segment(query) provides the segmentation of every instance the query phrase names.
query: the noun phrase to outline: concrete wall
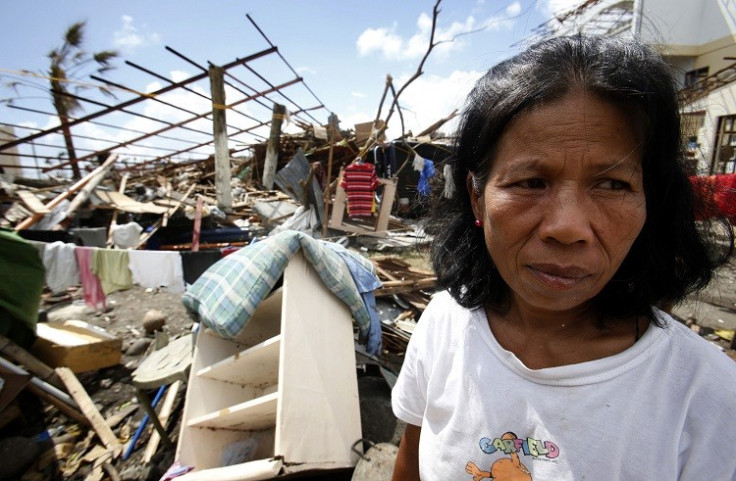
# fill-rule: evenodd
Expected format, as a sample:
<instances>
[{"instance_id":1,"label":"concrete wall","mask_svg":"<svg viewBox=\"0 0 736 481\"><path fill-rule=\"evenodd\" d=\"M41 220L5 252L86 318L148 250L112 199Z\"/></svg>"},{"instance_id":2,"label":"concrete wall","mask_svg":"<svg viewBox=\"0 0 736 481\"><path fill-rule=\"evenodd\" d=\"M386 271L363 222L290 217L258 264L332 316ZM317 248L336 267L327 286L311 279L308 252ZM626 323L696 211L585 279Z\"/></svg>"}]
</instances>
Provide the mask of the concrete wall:
<instances>
[{"instance_id":1,"label":"concrete wall","mask_svg":"<svg viewBox=\"0 0 736 481\"><path fill-rule=\"evenodd\" d=\"M641 39L650 43L665 44L673 48L677 48L683 54L695 53L700 46L716 41L726 36L733 35L736 30L734 23L736 4L733 0L641 0L643 6L641 28ZM694 49L690 53L687 49Z\"/></svg>"},{"instance_id":2,"label":"concrete wall","mask_svg":"<svg viewBox=\"0 0 736 481\"><path fill-rule=\"evenodd\" d=\"M0 155L0 164L16 166L18 167L2 167L5 173L4 177L11 183L17 177L23 175L23 170L21 166L19 157L17 155L18 151L16 146L9 149L3 150L3 154L12 154L10 155ZM0 144L2 144L16 139L13 127L0 126Z\"/></svg>"}]
</instances>

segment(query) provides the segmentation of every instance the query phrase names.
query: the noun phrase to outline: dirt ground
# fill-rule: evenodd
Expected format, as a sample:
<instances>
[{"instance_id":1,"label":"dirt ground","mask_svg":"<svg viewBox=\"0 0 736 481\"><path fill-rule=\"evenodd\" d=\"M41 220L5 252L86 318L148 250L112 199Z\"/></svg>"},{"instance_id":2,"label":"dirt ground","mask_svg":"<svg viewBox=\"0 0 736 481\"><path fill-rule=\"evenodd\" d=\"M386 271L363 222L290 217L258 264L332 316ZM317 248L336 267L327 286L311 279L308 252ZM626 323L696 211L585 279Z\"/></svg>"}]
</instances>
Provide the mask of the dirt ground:
<instances>
[{"instance_id":1,"label":"dirt ground","mask_svg":"<svg viewBox=\"0 0 736 481\"><path fill-rule=\"evenodd\" d=\"M83 304L81 288L69 290L70 299L62 302L43 304L50 321L78 319L100 327L123 340L123 353L120 365L77 375L103 417L108 418L137 401L131 381L131 373L148 354L154 335L145 332L142 320L150 310L160 311L166 320L163 330L172 340L191 331L193 322L183 307L180 294L173 294L160 290L136 288L108 295L108 306L105 312L95 312ZM41 466L37 463L23 477L5 479L42 480L86 480L93 464L80 461L80 456L91 448L97 438L88 439L86 430L80 430L75 424L52 407L42 404L31 395L23 394L24 416L16 422L0 430L0 440L10 435L30 437L45 429L51 433L54 440L65 441L66 451L57 448L56 460ZM719 272L715 282L700 295L675 308L674 313L682 320L698 325L702 336L725 349L731 343L716 333L736 328L736 258ZM148 465L142 464L142 456L151 431L150 424L129 459L116 461L113 465L122 480L135 481L158 480L173 462L174 452L161 447ZM376 377L361 383L371 391L361 398L361 409L370 412L374 424L389 412L387 387L376 385ZM127 443L138 427L145 413L140 408L113 429L118 438ZM428 268L426 253L413 250L404 255L405 259L423 268ZM396 440L396 427L388 422L380 422L373 428L385 431L384 438ZM172 419L180 419L184 401L183 389L177 399ZM175 444L179 426L177 421L168 430ZM350 473L342 473L329 479L349 479ZM54 446L47 441L43 448L48 450ZM0 457L6 459L0 446Z\"/></svg>"}]
</instances>

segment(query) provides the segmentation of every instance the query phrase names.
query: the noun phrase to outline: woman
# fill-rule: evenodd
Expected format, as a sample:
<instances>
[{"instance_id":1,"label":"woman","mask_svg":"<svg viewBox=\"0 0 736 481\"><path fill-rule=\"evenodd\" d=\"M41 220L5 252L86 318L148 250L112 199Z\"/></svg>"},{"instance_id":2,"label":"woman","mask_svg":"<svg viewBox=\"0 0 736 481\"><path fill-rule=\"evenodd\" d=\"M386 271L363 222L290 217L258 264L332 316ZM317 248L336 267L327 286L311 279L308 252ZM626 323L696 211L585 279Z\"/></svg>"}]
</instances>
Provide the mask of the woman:
<instances>
[{"instance_id":1,"label":"woman","mask_svg":"<svg viewBox=\"0 0 736 481\"><path fill-rule=\"evenodd\" d=\"M736 363L654 306L676 302L705 285L724 255L717 256L715 244L697 230L693 220L693 198L682 164L677 92L666 65L654 51L633 41L575 36L547 40L489 70L470 94L461 123L454 172L455 185L466 185L451 199L438 201L430 232L434 235L433 262L440 286L447 290L434 296L414 332L393 395L394 413L407 424L394 471L394 480L620 480L736 480ZM726 256L733 249L730 230Z\"/></svg>"}]
</instances>

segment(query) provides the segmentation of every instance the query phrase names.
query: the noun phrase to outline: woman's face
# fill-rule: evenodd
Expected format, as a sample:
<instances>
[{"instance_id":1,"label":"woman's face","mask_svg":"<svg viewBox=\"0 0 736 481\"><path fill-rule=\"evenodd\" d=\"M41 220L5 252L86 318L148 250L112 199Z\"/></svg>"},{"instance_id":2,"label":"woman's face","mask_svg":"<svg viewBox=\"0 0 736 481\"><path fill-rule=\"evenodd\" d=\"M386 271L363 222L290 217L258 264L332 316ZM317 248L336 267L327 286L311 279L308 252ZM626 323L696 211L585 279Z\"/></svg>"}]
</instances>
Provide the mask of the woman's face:
<instances>
[{"instance_id":1,"label":"woman's face","mask_svg":"<svg viewBox=\"0 0 736 481\"><path fill-rule=\"evenodd\" d=\"M600 292L618 269L644 225L646 210L639 139L631 117L620 107L584 92L573 92L561 99L533 108L518 115L510 122L499 142L485 186L477 194L468 182L474 213L481 220L488 251L500 274L512 291L512 305L540 312L563 312L584 309L590 300Z\"/></svg>"}]
</instances>

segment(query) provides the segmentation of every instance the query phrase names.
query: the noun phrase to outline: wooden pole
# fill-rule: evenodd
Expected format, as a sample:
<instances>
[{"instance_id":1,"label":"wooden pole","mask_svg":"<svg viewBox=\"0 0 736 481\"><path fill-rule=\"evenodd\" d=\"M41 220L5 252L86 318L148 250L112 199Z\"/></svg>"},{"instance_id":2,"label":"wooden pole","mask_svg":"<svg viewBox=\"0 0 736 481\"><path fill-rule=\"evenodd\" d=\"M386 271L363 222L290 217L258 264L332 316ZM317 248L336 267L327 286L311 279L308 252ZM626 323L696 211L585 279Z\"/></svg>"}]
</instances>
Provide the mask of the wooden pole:
<instances>
[{"instance_id":1,"label":"wooden pole","mask_svg":"<svg viewBox=\"0 0 736 481\"><path fill-rule=\"evenodd\" d=\"M231 181L231 172L226 119L226 105L224 85L224 68L211 65L209 69L210 85L212 101L214 145L215 149L215 181L217 205L224 212L231 212L232 208Z\"/></svg>"},{"instance_id":2,"label":"wooden pole","mask_svg":"<svg viewBox=\"0 0 736 481\"><path fill-rule=\"evenodd\" d=\"M266 190L271 190L273 186L275 173L277 168L280 140L281 128L286 111L286 106L277 103L274 103L270 134L267 142L267 146L262 183Z\"/></svg>"},{"instance_id":3,"label":"wooden pole","mask_svg":"<svg viewBox=\"0 0 736 481\"><path fill-rule=\"evenodd\" d=\"M113 244L113 234L114 228L117 224L117 219L119 212L118 208L114 210L109 228L108 233L106 244L107 248L111 248ZM122 178L118 191L120 194L124 194L129 174L125 173Z\"/></svg>"},{"instance_id":4,"label":"wooden pole","mask_svg":"<svg viewBox=\"0 0 736 481\"><path fill-rule=\"evenodd\" d=\"M198 252L200 246L201 224L203 203L203 199L201 195L198 195L196 203L195 214L193 229L193 234L191 252Z\"/></svg>"},{"instance_id":5,"label":"wooden pole","mask_svg":"<svg viewBox=\"0 0 736 481\"><path fill-rule=\"evenodd\" d=\"M331 114L328 119L327 132L329 145L326 187L323 194L324 204L324 213L322 221L322 238L327 237L328 229L328 219L330 218L329 209L331 202L331 179L333 162L334 140L339 124L339 121L337 115Z\"/></svg>"}]
</instances>

